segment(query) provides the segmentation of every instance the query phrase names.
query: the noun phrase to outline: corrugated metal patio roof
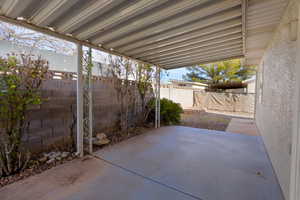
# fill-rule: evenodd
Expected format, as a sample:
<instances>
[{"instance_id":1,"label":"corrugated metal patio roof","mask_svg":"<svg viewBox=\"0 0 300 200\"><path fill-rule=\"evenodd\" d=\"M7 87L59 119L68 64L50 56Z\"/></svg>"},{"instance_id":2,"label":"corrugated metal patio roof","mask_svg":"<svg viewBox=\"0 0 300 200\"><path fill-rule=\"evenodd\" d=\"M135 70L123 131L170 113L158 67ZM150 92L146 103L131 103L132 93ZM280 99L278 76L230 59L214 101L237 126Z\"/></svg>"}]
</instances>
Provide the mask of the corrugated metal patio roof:
<instances>
[{"instance_id":1,"label":"corrugated metal patio roof","mask_svg":"<svg viewBox=\"0 0 300 200\"><path fill-rule=\"evenodd\" d=\"M288 1L289 0L249 0L246 17L247 21L246 22L246 42L245 40L246 48L246 53L245 57L246 63L252 65L258 65L270 40L273 36L273 34L279 23L281 19L283 13L287 5Z\"/></svg>"},{"instance_id":2,"label":"corrugated metal patio roof","mask_svg":"<svg viewBox=\"0 0 300 200\"><path fill-rule=\"evenodd\" d=\"M176 68L226 59L243 57L247 52L246 44L250 43L246 37L247 28L257 27L257 23L252 22L256 16L255 12L259 12L259 20L264 17L271 18L264 14L263 8L251 9L249 26L246 26L247 0L241 0L42 0L0 0L0 19L9 22L17 24L58 37L110 53L121 55L168 69ZM270 13L279 11L270 7L281 7L274 2L287 2L283 0L268 0ZM280 20L274 18L274 24ZM251 2L256 0L250 0L249 6L252 6Z\"/></svg>"}]
</instances>

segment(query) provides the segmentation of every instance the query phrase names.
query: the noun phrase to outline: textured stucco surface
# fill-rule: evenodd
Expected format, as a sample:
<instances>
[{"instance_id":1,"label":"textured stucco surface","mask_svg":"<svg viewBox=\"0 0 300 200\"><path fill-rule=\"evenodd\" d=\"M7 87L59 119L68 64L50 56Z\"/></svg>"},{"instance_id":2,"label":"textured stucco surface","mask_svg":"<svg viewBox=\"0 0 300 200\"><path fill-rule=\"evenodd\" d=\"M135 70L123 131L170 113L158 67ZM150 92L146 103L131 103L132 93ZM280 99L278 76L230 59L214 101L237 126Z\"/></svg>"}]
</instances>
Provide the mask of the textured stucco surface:
<instances>
[{"instance_id":1,"label":"textured stucco surface","mask_svg":"<svg viewBox=\"0 0 300 200\"><path fill-rule=\"evenodd\" d=\"M175 88L171 86L169 87L161 87L160 90L160 94L161 98L166 98L171 100L175 102L180 104L184 109L193 107L194 91L193 89L179 88Z\"/></svg>"},{"instance_id":2,"label":"textured stucco surface","mask_svg":"<svg viewBox=\"0 0 300 200\"><path fill-rule=\"evenodd\" d=\"M221 93L207 92L201 89L189 88L184 88L167 85L160 88L160 98L166 98L180 104L184 109L190 109L197 106L197 109L201 109L213 111L218 111L248 113L253 114L254 109L254 105L255 95L251 93L251 94L244 93L244 89L241 91L229 91L225 93Z\"/></svg>"},{"instance_id":3,"label":"textured stucco surface","mask_svg":"<svg viewBox=\"0 0 300 200\"><path fill-rule=\"evenodd\" d=\"M257 82L253 81L249 83L248 82L247 89L247 93L251 93L252 94L256 92L255 90L256 88L256 83Z\"/></svg>"},{"instance_id":4,"label":"textured stucco surface","mask_svg":"<svg viewBox=\"0 0 300 200\"><path fill-rule=\"evenodd\" d=\"M279 181L286 198L288 199L290 175L290 168L291 140L293 125L293 101L295 101L295 88L296 46L296 41L292 41L290 37L290 29L289 24L298 9L296 1L291 1L287 9L275 34L264 55L261 63L259 67L258 75L256 117L257 126L261 134Z\"/></svg>"}]
</instances>

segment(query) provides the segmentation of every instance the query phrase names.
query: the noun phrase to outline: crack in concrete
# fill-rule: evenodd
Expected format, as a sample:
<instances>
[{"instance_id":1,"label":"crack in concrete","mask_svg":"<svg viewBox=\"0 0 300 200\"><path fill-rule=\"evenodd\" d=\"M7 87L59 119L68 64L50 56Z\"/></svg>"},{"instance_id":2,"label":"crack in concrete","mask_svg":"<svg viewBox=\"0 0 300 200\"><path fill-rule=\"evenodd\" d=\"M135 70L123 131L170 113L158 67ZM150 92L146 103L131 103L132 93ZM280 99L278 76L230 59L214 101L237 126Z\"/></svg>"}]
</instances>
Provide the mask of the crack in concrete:
<instances>
[{"instance_id":1,"label":"crack in concrete","mask_svg":"<svg viewBox=\"0 0 300 200\"><path fill-rule=\"evenodd\" d=\"M205 200L201 198L192 194L181 190L175 187L161 182L151 178L143 175L139 173L132 170L126 168L120 165L114 163L110 161L104 159L97 155L93 154L93 155L95 158L100 160L113 166L123 170L132 174L140 177L154 183L159 184L159 185L167 188L185 195L197 200Z\"/></svg>"}]
</instances>

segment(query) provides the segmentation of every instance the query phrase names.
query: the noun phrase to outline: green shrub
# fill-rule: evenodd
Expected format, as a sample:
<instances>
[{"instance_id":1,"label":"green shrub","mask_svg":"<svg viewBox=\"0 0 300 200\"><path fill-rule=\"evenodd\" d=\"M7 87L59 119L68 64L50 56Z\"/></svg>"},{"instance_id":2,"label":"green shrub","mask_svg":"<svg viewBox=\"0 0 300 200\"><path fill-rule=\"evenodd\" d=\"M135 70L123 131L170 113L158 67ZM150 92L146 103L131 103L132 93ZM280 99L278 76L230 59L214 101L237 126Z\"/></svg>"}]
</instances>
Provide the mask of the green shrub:
<instances>
[{"instance_id":1,"label":"green shrub","mask_svg":"<svg viewBox=\"0 0 300 200\"><path fill-rule=\"evenodd\" d=\"M30 154L22 146L22 139L25 129L25 122L26 114L30 106L41 104L42 100L40 96L39 90L48 70L48 62L40 58L36 59L33 59L29 56L21 55L18 57L14 56L10 56L6 58L0 58L0 138L0 176L7 176L16 173L25 169L30 158Z\"/></svg>"},{"instance_id":2,"label":"green shrub","mask_svg":"<svg viewBox=\"0 0 300 200\"><path fill-rule=\"evenodd\" d=\"M164 98L160 100L161 106L160 116L161 118L161 123L166 125L179 124L181 120L181 113L183 113L183 110L180 104L174 102L165 98ZM154 122L155 120L155 100L153 97L148 103L147 107L151 110L150 111L147 122Z\"/></svg>"}]
</instances>

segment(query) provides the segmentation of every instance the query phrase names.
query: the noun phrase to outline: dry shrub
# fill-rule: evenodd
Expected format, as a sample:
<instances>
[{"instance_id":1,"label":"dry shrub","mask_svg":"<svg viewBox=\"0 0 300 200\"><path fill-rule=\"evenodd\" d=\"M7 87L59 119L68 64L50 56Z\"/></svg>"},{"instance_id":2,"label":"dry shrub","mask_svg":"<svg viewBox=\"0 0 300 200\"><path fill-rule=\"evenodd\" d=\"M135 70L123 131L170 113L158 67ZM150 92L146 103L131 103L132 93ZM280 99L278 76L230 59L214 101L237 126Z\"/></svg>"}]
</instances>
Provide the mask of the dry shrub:
<instances>
[{"instance_id":1,"label":"dry shrub","mask_svg":"<svg viewBox=\"0 0 300 200\"><path fill-rule=\"evenodd\" d=\"M7 176L23 170L27 165L30 158L30 154L22 144L22 139L25 129L25 124L26 112L30 106L41 104L41 98L39 92L40 87L47 74L48 68L48 62L39 57L34 60L32 56L20 55L8 55L7 58L0 58L0 138L0 176Z\"/></svg>"}]
</instances>

